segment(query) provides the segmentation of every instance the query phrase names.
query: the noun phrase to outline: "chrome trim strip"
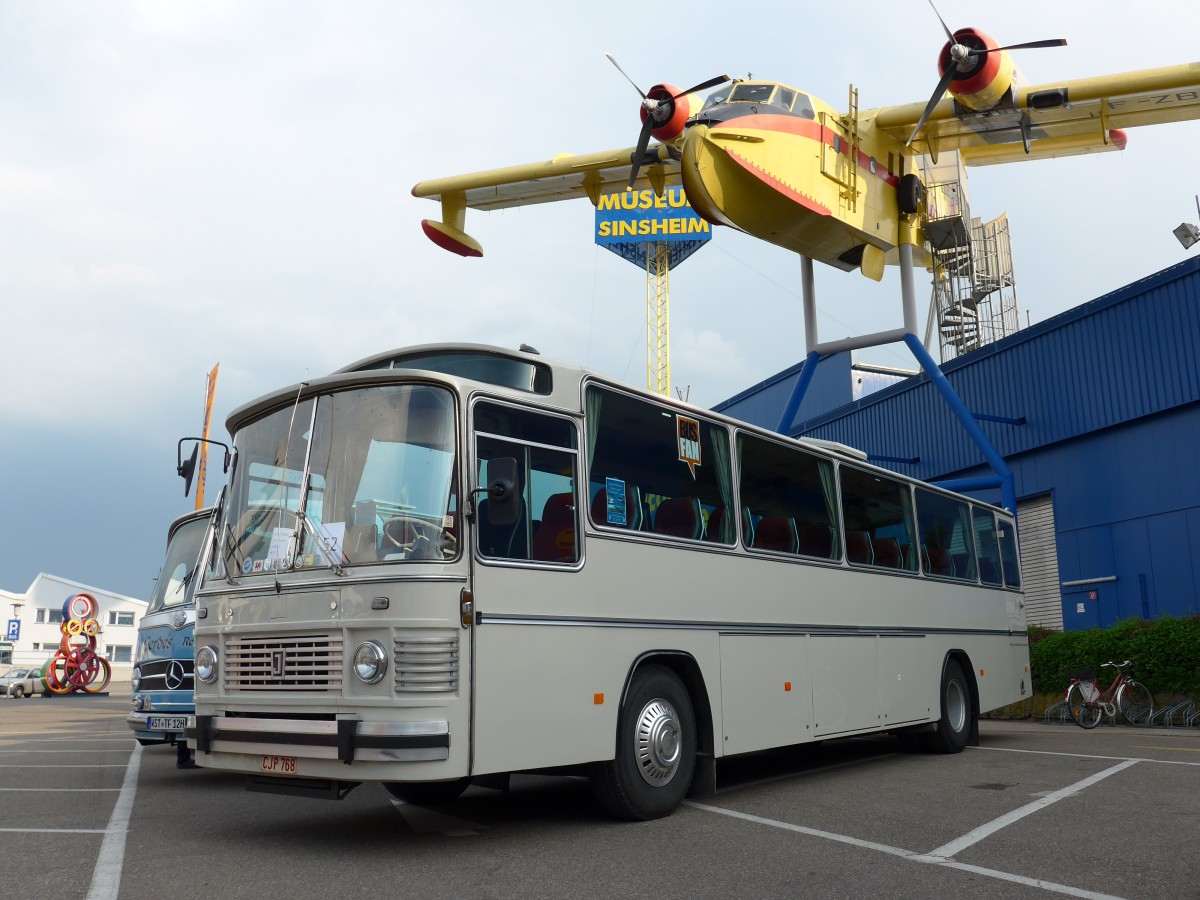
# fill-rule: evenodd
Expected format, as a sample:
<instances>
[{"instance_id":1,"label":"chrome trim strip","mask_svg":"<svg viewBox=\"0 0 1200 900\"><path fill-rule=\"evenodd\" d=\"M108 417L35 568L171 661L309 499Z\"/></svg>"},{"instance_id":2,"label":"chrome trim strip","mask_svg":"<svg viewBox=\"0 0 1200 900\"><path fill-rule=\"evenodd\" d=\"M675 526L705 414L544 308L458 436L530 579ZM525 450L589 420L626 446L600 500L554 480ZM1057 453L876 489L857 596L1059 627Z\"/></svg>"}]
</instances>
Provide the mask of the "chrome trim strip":
<instances>
[{"instance_id":1,"label":"chrome trim strip","mask_svg":"<svg viewBox=\"0 0 1200 900\"><path fill-rule=\"evenodd\" d=\"M688 620L650 620L574 617L528 616L476 612L476 622L480 625L523 625L677 630L718 631L722 633L747 635L760 634L805 634L851 636L918 637L938 634L957 635L986 635L1012 637L1012 632L1007 629L974 629L962 628L910 627L889 625L869 626L843 626L802 623L791 624L773 623L746 623Z\"/></svg>"}]
</instances>

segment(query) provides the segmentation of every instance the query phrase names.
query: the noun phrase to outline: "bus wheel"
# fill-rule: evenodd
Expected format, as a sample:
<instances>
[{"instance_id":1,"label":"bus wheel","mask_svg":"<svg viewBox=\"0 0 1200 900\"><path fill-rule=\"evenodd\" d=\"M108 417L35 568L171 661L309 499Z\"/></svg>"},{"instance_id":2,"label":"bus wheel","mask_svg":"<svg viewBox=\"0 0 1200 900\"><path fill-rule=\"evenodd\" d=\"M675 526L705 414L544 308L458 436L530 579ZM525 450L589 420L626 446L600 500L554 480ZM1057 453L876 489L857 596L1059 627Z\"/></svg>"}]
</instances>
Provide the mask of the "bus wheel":
<instances>
[{"instance_id":1,"label":"bus wheel","mask_svg":"<svg viewBox=\"0 0 1200 900\"><path fill-rule=\"evenodd\" d=\"M402 782L384 783L386 789L394 798L416 805L432 805L450 802L458 798L470 784L471 780L468 776L450 781L406 783Z\"/></svg>"},{"instance_id":2,"label":"bus wheel","mask_svg":"<svg viewBox=\"0 0 1200 900\"><path fill-rule=\"evenodd\" d=\"M922 736L925 748L933 752L944 753L958 753L964 749L968 740L973 714L970 689L960 664L951 659L946 665L940 691L941 716L934 732Z\"/></svg>"},{"instance_id":3,"label":"bus wheel","mask_svg":"<svg viewBox=\"0 0 1200 900\"><path fill-rule=\"evenodd\" d=\"M696 737L695 719L691 701L686 689L674 672L662 666L652 665L638 669L619 714L616 759L596 765L591 776L592 789L600 806L611 815L628 820L647 820L667 816L676 809L689 788L695 765Z\"/></svg>"}]
</instances>

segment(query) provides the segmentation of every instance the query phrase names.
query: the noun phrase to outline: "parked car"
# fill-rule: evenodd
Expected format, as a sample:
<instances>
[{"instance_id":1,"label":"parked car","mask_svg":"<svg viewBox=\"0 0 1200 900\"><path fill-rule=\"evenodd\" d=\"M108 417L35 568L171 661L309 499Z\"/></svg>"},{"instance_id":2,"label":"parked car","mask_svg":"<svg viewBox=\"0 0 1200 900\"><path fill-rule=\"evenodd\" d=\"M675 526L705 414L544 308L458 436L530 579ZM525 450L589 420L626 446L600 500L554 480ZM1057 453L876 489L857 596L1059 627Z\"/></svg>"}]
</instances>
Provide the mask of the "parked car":
<instances>
[{"instance_id":1,"label":"parked car","mask_svg":"<svg viewBox=\"0 0 1200 900\"><path fill-rule=\"evenodd\" d=\"M0 694L7 697L18 698L30 696L42 690L40 668L30 668L28 669L12 669L0 676Z\"/></svg>"}]
</instances>

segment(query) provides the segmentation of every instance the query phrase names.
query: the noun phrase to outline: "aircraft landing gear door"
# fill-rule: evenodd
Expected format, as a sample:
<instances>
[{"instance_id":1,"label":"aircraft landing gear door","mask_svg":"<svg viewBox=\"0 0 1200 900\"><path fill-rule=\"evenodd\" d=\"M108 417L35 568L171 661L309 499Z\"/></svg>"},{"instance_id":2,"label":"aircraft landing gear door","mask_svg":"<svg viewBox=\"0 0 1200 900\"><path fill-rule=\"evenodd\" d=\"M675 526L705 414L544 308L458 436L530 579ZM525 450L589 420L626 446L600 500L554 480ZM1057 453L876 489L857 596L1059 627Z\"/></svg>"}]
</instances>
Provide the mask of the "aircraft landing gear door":
<instances>
[{"instance_id":1,"label":"aircraft landing gear door","mask_svg":"<svg viewBox=\"0 0 1200 900\"><path fill-rule=\"evenodd\" d=\"M474 653L473 774L505 772L520 768L556 765L570 756L570 739L562 740L563 722L547 712L570 704L569 687L552 674L563 662L566 629L549 620L569 614L574 575L582 564L581 521L583 493L579 484L579 428L574 419L489 400L477 400L470 411L474 448L473 472L475 505L470 544L475 625L469 629Z\"/></svg>"}]
</instances>

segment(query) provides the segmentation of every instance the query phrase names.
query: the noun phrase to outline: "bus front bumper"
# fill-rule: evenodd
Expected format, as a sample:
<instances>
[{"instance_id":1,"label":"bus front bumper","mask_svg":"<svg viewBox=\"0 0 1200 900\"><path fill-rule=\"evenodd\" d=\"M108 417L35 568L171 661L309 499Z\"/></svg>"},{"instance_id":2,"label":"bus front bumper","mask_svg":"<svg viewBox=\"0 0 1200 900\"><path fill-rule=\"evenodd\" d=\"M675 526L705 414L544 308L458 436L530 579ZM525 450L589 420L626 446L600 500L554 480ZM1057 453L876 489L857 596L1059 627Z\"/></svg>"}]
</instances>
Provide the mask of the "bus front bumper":
<instances>
[{"instance_id":1,"label":"bus front bumper","mask_svg":"<svg viewBox=\"0 0 1200 900\"><path fill-rule=\"evenodd\" d=\"M407 722L371 722L354 719L317 720L210 715L195 715L188 717L185 733L189 744L200 754L236 754L245 756L284 757L300 760L353 762L395 762L440 761L449 759L450 741L448 721Z\"/></svg>"}]
</instances>

